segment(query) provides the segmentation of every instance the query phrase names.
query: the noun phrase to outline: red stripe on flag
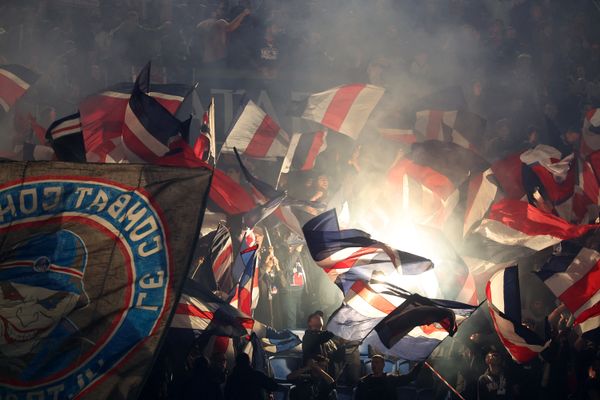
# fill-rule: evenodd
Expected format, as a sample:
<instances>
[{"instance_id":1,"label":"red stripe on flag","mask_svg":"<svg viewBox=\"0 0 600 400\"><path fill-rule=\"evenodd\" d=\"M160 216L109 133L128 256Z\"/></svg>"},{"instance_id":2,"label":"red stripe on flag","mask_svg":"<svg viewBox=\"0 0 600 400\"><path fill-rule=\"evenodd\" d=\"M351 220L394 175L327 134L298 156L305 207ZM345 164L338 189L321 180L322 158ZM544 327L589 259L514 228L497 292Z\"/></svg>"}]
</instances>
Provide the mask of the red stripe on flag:
<instances>
[{"instance_id":1,"label":"red stripe on flag","mask_svg":"<svg viewBox=\"0 0 600 400\"><path fill-rule=\"evenodd\" d=\"M582 306L600 290L600 263L596 263L588 272L559 296L560 299L571 312L575 312ZM579 316L576 320L581 320Z\"/></svg>"},{"instance_id":2,"label":"red stripe on flag","mask_svg":"<svg viewBox=\"0 0 600 400\"><path fill-rule=\"evenodd\" d=\"M191 304L179 303L176 309L176 314L193 316L198 317L209 320L212 320L214 316L213 312L201 310L195 306Z\"/></svg>"},{"instance_id":3,"label":"red stripe on flag","mask_svg":"<svg viewBox=\"0 0 600 400\"><path fill-rule=\"evenodd\" d=\"M382 296L374 291L369 287L367 283L361 280L357 280L352 286L350 290L354 292L363 299L369 304L383 313L389 314L397 308L397 307Z\"/></svg>"},{"instance_id":4,"label":"red stripe on flag","mask_svg":"<svg viewBox=\"0 0 600 400\"><path fill-rule=\"evenodd\" d=\"M325 135L325 132L320 131L315 134L309 150L306 158L304 163L301 168L302 171L310 170L315 166L316 159L323 144Z\"/></svg>"},{"instance_id":5,"label":"red stripe on flag","mask_svg":"<svg viewBox=\"0 0 600 400\"><path fill-rule=\"evenodd\" d=\"M15 102L27 91L24 89L15 82L3 74L0 74L0 96L6 104L10 107L14 106Z\"/></svg>"},{"instance_id":6,"label":"red stripe on flag","mask_svg":"<svg viewBox=\"0 0 600 400\"><path fill-rule=\"evenodd\" d=\"M443 117L443 111L435 110L430 110L429 115L428 122L426 130L426 140L440 140L441 125Z\"/></svg>"},{"instance_id":7,"label":"red stripe on flag","mask_svg":"<svg viewBox=\"0 0 600 400\"><path fill-rule=\"evenodd\" d=\"M595 305L590 308L587 309L578 316L575 320L576 323L581 323L585 321L590 318L600 315L600 303L596 303Z\"/></svg>"},{"instance_id":8,"label":"red stripe on flag","mask_svg":"<svg viewBox=\"0 0 600 400\"><path fill-rule=\"evenodd\" d=\"M268 152L279 132L280 128L276 122L269 116L266 114L258 128L254 133L250 142L244 151L244 154L253 157L261 158L266 156Z\"/></svg>"},{"instance_id":9,"label":"red stripe on flag","mask_svg":"<svg viewBox=\"0 0 600 400\"><path fill-rule=\"evenodd\" d=\"M361 257L378 252L381 249L374 247L363 247L353 253L343 260L336 263L331 267L323 269L328 273L338 269L348 269L352 267L357 261Z\"/></svg>"},{"instance_id":10,"label":"red stripe on flag","mask_svg":"<svg viewBox=\"0 0 600 400\"><path fill-rule=\"evenodd\" d=\"M223 265L226 260L232 257L232 246L228 244L213 262L213 271L216 276L219 270Z\"/></svg>"},{"instance_id":11,"label":"red stripe on flag","mask_svg":"<svg viewBox=\"0 0 600 400\"><path fill-rule=\"evenodd\" d=\"M323 117L321 124L337 131L340 129L353 104L361 91L365 88L365 84L355 84L344 86L338 89L332 99Z\"/></svg>"},{"instance_id":12,"label":"red stripe on flag","mask_svg":"<svg viewBox=\"0 0 600 400\"><path fill-rule=\"evenodd\" d=\"M62 132L76 128L81 128L81 123L76 123L74 124L51 132L52 136L53 136Z\"/></svg>"}]
</instances>

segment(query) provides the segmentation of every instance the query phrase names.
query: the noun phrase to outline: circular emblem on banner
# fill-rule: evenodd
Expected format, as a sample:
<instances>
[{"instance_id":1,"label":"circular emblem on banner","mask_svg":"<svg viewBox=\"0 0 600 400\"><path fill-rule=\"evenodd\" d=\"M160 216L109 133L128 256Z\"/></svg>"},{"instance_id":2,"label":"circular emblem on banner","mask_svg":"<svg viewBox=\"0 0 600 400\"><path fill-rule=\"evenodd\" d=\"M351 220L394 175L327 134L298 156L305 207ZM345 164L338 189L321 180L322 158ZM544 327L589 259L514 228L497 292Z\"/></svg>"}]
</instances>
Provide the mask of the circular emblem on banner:
<instances>
[{"instance_id":1,"label":"circular emblem on banner","mask_svg":"<svg viewBox=\"0 0 600 400\"><path fill-rule=\"evenodd\" d=\"M164 226L159 211L143 192L113 182L70 177L57 179L36 178L14 185L0 186L0 319L0 399L39 399L70 398L102 381L107 374L135 355L144 339L152 335L163 316L170 286L170 263Z\"/></svg>"}]
</instances>

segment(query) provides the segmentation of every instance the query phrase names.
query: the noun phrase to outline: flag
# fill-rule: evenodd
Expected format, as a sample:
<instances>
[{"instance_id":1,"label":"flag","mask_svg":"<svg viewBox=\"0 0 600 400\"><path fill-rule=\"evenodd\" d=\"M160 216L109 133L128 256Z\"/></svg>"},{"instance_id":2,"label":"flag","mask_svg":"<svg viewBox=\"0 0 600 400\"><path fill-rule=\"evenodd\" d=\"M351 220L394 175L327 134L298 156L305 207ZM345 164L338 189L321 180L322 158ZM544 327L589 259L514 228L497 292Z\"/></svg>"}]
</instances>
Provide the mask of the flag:
<instances>
[{"instance_id":1,"label":"flag","mask_svg":"<svg viewBox=\"0 0 600 400\"><path fill-rule=\"evenodd\" d=\"M536 274L573 315L577 324L583 323L589 319L593 319L600 316L600 253L594 249L573 244L569 244L565 242L562 246L561 254L553 255Z\"/></svg>"},{"instance_id":2,"label":"flag","mask_svg":"<svg viewBox=\"0 0 600 400\"><path fill-rule=\"evenodd\" d=\"M182 123L156 100L142 91L140 86L147 70L149 74L150 63L140 73L134 85L125 113L125 122L123 126L122 140L126 153L126 158L131 161L155 162L169 151L169 144L182 131Z\"/></svg>"},{"instance_id":3,"label":"flag","mask_svg":"<svg viewBox=\"0 0 600 400\"><path fill-rule=\"evenodd\" d=\"M495 179L505 196L510 199L520 200L526 196L522 178L522 163L520 157L523 152L518 152L496 161L490 167L493 173Z\"/></svg>"},{"instance_id":4,"label":"flag","mask_svg":"<svg viewBox=\"0 0 600 400\"><path fill-rule=\"evenodd\" d=\"M492 169L489 169L470 177L467 188L467 196L465 204L464 218L463 235L466 236L471 230L475 226L482 220L483 220L494 203L504 195L495 180L495 176Z\"/></svg>"},{"instance_id":5,"label":"flag","mask_svg":"<svg viewBox=\"0 0 600 400\"><path fill-rule=\"evenodd\" d=\"M429 299L415 294L396 292L402 299L399 306L393 309L385 316L381 317L365 316L347 304L343 304L330 318L327 324L327 330L344 339L354 341L359 341L369 346L378 353L393 356L412 361L424 361L444 338L455 333L457 328L457 318L455 314L458 313L461 321L473 311L475 307L456 302Z\"/></svg>"},{"instance_id":6,"label":"flag","mask_svg":"<svg viewBox=\"0 0 600 400\"><path fill-rule=\"evenodd\" d=\"M381 137L388 140L401 143L406 145L410 145L418 141L419 137L415 133L413 129L407 129L385 128L379 128L379 133Z\"/></svg>"},{"instance_id":7,"label":"flag","mask_svg":"<svg viewBox=\"0 0 600 400\"><path fill-rule=\"evenodd\" d=\"M24 94L25 94L32 84L38 80L39 76L38 74L21 65L13 64L7 64L3 65L0 65L0 107L4 113L8 113L9 111Z\"/></svg>"},{"instance_id":8,"label":"flag","mask_svg":"<svg viewBox=\"0 0 600 400\"><path fill-rule=\"evenodd\" d=\"M401 275L416 275L433 268L431 261L422 257L390 248L383 243L373 239L365 232L355 229L340 230L337 219L336 211L332 209L315 217L306 223L303 228L304 236L311 255L315 261L342 290L346 294L351 290L363 291L362 283L352 289L352 286L358 281L368 282L376 277L383 275L393 279ZM360 292L354 292L360 296Z\"/></svg>"},{"instance_id":9,"label":"flag","mask_svg":"<svg viewBox=\"0 0 600 400\"><path fill-rule=\"evenodd\" d=\"M357 139L372 112L383 96L385 89L373 85L356 83L347 85L339 86L319 93L311 94L306 100L306 105L302 104L301 118L307 119L319 123L324 126L337 132L342 133L354 139Z\"/></svg>"},{"instance_id":10,"label":"flag","mask_svg":"<svg viewBox=\"0 0 600 400\"><path fill-rule=\"evenodd\" d=\"M121 141L121 137L125 119L125 113L135 84L128 82L115 85L100 92L86 97L79 105L84 139L88 160L104 162L114 160L119 161L124 156ZM151 97L172 114L176 113L190 89L189 85L173 84L149 84L149 74L144 74L141 90Z\"/></svg>"},{"instance_id":11,"label":"flag","mask_svg":"<svg viewBox=\"0 0 600 400\"><path fill-rule=\"evenodd\" d=\"M486 120L478 115L465 110L444 111L428 109L416 112L415 130L427 140L435 140L445 142L452 142L464 148L474 150L482 148L486 124Z\"/></svg>"},{"instance_id":12,"label":"flag","mask_svg":"<svg viewBox=\"0 0 600 400\"><path fill-rule=\"evenodd\" d=\"M251 274L249 265L255 266L256 262L257 250L255 235L251 229L246 229L243 234L242 240L240 246L239 251L236 255L232 268L232 277L234 285L233 290L237 291L237 286L241 279L243 274L248 271L249 276ZM231 298L234 294L233 292L229 294Z\"/></svg>"},{"instance_id":13,"label":"flag","mask_svg":"<svg viewBox=\"0 0 600 400\"><path fill-rule=\"evenodd\" d=\"M595 229L597 225L574 225L554 215L545 212L523 201L504 199L492 205L487 216L473 232L493 241L501 244L513 246L521 246L538 251L556 244L564 240L574 239L583 235L591 229Z\"/></svg>"},{"instance_id":14,"label":"flag","mask_svg":"<svg viewBox=\"0 0 600 400\"><path fill-rule=\"evenodd\" d=\"M292 135L289 148L282 165L281 173L288 173L291 171L307 171L313 169L318 155L324 151L327 147L326 139L327 131L316 131L318 132L304 134L296 133Z\"/></svg>"},{"instance_id":15,"label":"flag","mask_svg":"<svg viewBox=\"0 0 600 400\"><path fill-rule=\"evenodd\" d=\"M561 204L573 197L575 180L575 169L571 168L574 158L574 154L570 154L562 159L560 151L550 146L544 145L538 145L533 149L523 152L520 157L521 161L525 166L523 169L523 182L525 190L531 202L534 202L534 193L539 192L543 199L553 204ZM558 207L556 211L561 211Z\"/></svg>"},{"instance_id":16,"label":"flag","mask_svg":"<svg viewBox=\"0 0 600 400\"><path fill-rule=\"evenodd\" d=\"M533 359L550 344L550 340L541 338L534 332L522 324L520 289L517 266L511 266L495 274L486 285L486 295L492 322L500 340L513 359L518 363L527 363Z\"/></svg>"},{"instance_id":17,"label":"flag","mask_svg":"<svg viewBox=\"0 0 600 400\"><path fill-rule=\"evenodd\" d=\"M257 266L257 257L258 245L254 244L254 245L241 249L238 259L236 259L236 265L234 265L234 273L240 259L244 268L234 292L232 299L230 300L230 304L238 309L242 312L248 315L252 315L253 305L253 297L257 295L253 290L258 289L254 284L254 278L256 274Z\"/></svg>"},{"instance_id":18,"label":"flag","mask_svg":"<svg viewBox=\"0 0 600 400\"><path fill-rule=\"evenodd\" d=\"M51 143L55 153L60 161L82 162L86 162L86 155L79 111L77 113L67 116L53 122L48 128L46 132L46 139Z\"/></svg>"},{"instance_id":19,"label":"flag","mask_svg":"<svg viewBox=\"0 0 600 400\"><path fill-rule=\"evenodd\" d=\"M259 205L245 214L242 218L242 223L244 228L252 229L259 223L274 213L274 211L280 207L287 196L287 193L283 193L280 195L272 199L268 200L265 204Z\"/></svg>"},{"instance_id":20,"label":"flag","mask_svg":"<svg viewBox=\"0 0 600 400\"><path fill-rule=\"evenodd\" d=\"M55 398L87 397L121 399L136 397L159 349L161 339L177 303L181 286L191 261L191 254L202 220L211 171L204 169L179 169L148 165L123 165L47 162L27 163L5 162L0 170L0 203L5 211L0 218L0 271L3 293L11 293L0 302L4 334L0 342L5 367L0 377L0 398L25 398L34 393L52 393ZM21 310L15 315L11 310Z\"/></svg>"},{"instance_id":21,"label":"flag","mask_svg":"<svg viewBox=\"0 0 600 400\"><path fill-rule=\"evenodd\" d=\"M585 113L582 130L581 151L584 156L600 149L600 108L592 108Z\"/></svg>"},{"instance_id":22,"label":"flag","mask_svg":"<svg viewBox=\"0 0 600 400\"><path fill-rule=\"evenodd\" d=\"M233 246L231 236L228 229L224 225L220 223L217 228L213 237L212 240L208 255L213 274L218 290L228 294L232 290L233 286L231 271L233 263Z\"/></svg>"},{"instance_id":23,"label":"flag","mask_svg":"<svg viewBox=\"0 0 600 400\"><path fill-rule=\"evenodd\" d=\"M233 153L235 148L243 154L249 157L267 159L274 159L278 157L285 157L290 141L288 134L267 114L251 100L247 100L247 102L243 105L239 115L233 124L221 149L221 153Z\"/></svg>"}]
</instances>

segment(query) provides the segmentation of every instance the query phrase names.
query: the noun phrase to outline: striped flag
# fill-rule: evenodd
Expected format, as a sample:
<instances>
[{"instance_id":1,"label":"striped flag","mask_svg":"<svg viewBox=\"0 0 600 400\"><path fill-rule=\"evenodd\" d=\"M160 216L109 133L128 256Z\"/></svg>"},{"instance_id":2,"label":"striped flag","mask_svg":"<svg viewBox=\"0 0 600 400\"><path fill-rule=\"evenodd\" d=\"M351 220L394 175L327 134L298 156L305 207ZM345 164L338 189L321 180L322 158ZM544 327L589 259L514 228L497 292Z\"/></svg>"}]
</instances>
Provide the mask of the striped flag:
<instances>
[{"instance_id":1,"label":"striped flag","mask_svg":"<svg viewBox=\"0 0 600 400\"><path fill-rule=\"evenodd\" d=\"M582 236L590 230L597 228L597 225L573 225L558 217L543 211L523 201L504 199L492 205L488 214L473 232L500 244L525 247L537 251L545 249L562 241L576 238Z\"/></svg>"},{"instance_id":2,"label":"striped flag","mask_svg":"<svg viewBox=\"0 0 600 400\"><path fill-rule=\"evenodd\" d=\"M233 153L235 147L240 153L249 157L265 159L274 159L278 157L285 157L290 141L290 137L276 122L251 100L248 100L243 106L239 115L233 124L225 141L221 149L221 153Z\"/></svg>"},{"instance_id":3,"label":"striped flag","mask_svg":"<svg viewBox=\"0 0 600 400\"><path fill-rule=\"evenodd\" d=\"M199 239L196 254L197 257L204 256L203 262L196 266L190 274L190 278L195 281L203 280L211 283L212 289L218 291L228 294L233 288L232 274L231 270L233 263L233 245L231 236L229 231L223 223L219 223L217 229ZM211 274L207 274L204 269L209 269Z\"/></svg>"},{"instance_id":4,"label":"striped flag","mask_svg":"<svg viewBox=\"0 0 600 400\"><path fill-rule=\"evenodd\" d=\"M51 144L57 156L60 161L81 162L86 162L86 155L83 137L81 121L79 111L77 113L64 117L52 123L48 128L46 134L46 138Z\"/></svg>"},{"instance_id":5,"label":"striped flag","mask_svg":"<svg viewBox=\"0 0 600 400\"><path fill-rule=\"evenodd\" d=\"M39 76L38 74L21 65L13 64L6 65L0 65L0 108L4 113L8 113L9 111L21 97L25 94L32 84L38 80Z\"/></svg>"},{"instance_id":6,"label":"striped flag","mask_svg":"<svg viewBox=\"0 0 600 400\"><path fill-rule=\"evenodd\" d=\"M122 134L122 142L125 149L127 160L154 163L162 156L169 152L169 143L179 135L183 124L156 100L142 91L140 85L150 67L148 63L137 78L125 111L125 116Z\"/></svg>"},{"instance_id":7,"label":"striped flag","mask_svg":"<svg viewBox=\"0 0 600 400\"><path fill-rule=\"evenodd\" d=\"M307 171L313 169L318 155L328 147L326 141L327 131L319 131L317 132L304 134L296 133L292 135L289 148L282 165L281 173L288 173L291 171Z\"/></svg>"},{"instance_id":8,"label":"striped flag","mask_svg":"<svg viewBox=\"0 0 600 400\"><path fill-rule=\"evenodd\" d=\"M521 305L521 300L517 266L511 266L495 274L486 285L486 295L492 322L500 340L516 363L527 363L533 359L549 345L550 341L546 338L542 339L534 332L522 324Z\"/></svg>"},{"instance_id":9,"label":"striped flag","mask_svg":"<svg viewBox=\"0 0 600 400\"><path fill-rule=\"evenodd\" d=\"M123 158L123 152L121 140L127 106L134 87L134 83L120 83L84 99L79 105L87 157L89 161L111 162L111 160L118 161ZM147 90L146 94L154 99L172 114L176 113L190 89L189 85L173 84L151 84L142 81L143 93Z\"/></svg>"},{"instance_id":10,"label":"striped flag","mask_svg":"<svg viewBox=\"0 0 600 400\"><path fill-rule=\"evenodd\" d=\"M305 119L317 122L326 127L333 130L344 134L354 139L358 137L372 112L383 96L385 89L373 85L356 83L347 85L340 86L318 93L310 95L306 100L306 104L300 116Z\"/></svg>"},{"instance_id":11,"label":"striped flag","mask_svg":"<svg viewBox=\"0 0 600 400\"><path fill-rule=\"evenodd\" d=\"M321 214L307 222L303 227L304 236L309 250L313 259L328 275L332 281L336 282L346 296L351 290L354 295L361 297L364 290L371 290L370 286L366 284L373 279L385 276L392 282L402 275L417 275L434 267L431 261L425 258L397 250L392 249L384 243L374 240L365 232L355 229L340 230L335 209L333 209Z\"/></svg>"},{"instance_id":12,"label":"striped flag","mask_svg":"<svg viewBox=\"0 0 600 400\"><path fill-rule=\"evenodd\" d=\"M466 148L474 150L482 147L485 132L486 120L476 114L464 110L444 111L436 110L420 110L416 115L415 130L427 140L435 140L445 142L451 142Z\"/></svg>"},{"instance_id":13,"label":"striped flag","mask_svg":"<svg viewBox=\"0 0 600 400\"><path fill-rule=\"evenodd\" d=\"M562 247L562 253L551 257L549 261L536 274L552 292L567 308L574 315L576 324L581 324L590 319L598 319L600 315L600 253L594 249L573 244L564 243Z\"/></svg>"},{"instance_id":14,"label":"striped flag","mask_svg":"<svg viewBox=\"0 0 600 400\"><path fill-rule=\"evenodd\" d=\"M247 315L251 315L253 308L253 299L258 293L253 292L258 289L254 284L254 279L256 275L256 271L258 267L257 262L257 257L258 245L255 244L249 247L244 248L240 251L238 259L243 263L244 270L235 289L233 296L230 302L231 305Z\"/></svg>"}]
</instances>

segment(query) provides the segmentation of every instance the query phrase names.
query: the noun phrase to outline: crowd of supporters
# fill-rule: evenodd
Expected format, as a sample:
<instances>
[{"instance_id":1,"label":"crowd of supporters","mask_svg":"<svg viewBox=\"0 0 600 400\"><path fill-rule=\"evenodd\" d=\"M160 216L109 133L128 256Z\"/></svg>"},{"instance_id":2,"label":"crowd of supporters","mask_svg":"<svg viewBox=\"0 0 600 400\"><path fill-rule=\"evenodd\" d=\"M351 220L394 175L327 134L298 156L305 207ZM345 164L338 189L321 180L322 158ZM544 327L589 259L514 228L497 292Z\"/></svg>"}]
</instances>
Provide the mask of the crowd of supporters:
<instances>
[{"instance_id":1,"label":"crowd of supporters","mask_svg":"<svg viewBox=\"0 0 600 400\"><path fill-rule=\"evenodd\" d=\"M401 109L416 98L448 85L462 86L469 109L487 119L484 153L489 162L540 143L551 144L566 154L579 148L582 116L589 107L600 104L600 11L594 1L504 0L398 0L224 1L220 2L120 0L92 1L22 1L5 1L0 4L0 64L18 63L44 73L37 89L40 101L37 118L45 126L57 116L55 111L43 108L48 104L70 113L83 97L118 81L130 80L148 59L154 60L155 81L190 82L209 76L213 79L235 77L301 81L324 87L351 82L367 82L387 88L387 111ZM434 354L435 366L465 399L595 399L600 398L600 359L597 346L576 336L566 320L560 317L553 327L552 344L528 366L511 363L492 331L462 334ZM272 244L262 246L259 284L261 296L255 318L278 328L299 328L307 318L307 310L324 309L329 316L340 298L323 299L322 293L336 293L333 287L320 291L313 287L328 284L301 243L277 229L270 231ZM363 180L388 165L382 159L395 156L365 140L344 153L345 140L341 139L338 147L333 141L313 172L282 183L295 198L323 202L340 187L346 173ZM189 362L189 380L182 386L185 398L241 398L252 398L249 389L278 391L277 382L250 372L249 360L241 354L227 378L225 362L216 355L209 361L200 356ZM319 342L319 350L306 356L301 367L288 377L296 383L295 398L332 398L338 376L329 364L332 357ZM379 355L372 356L372 374L361 380L355 392L356 398L392 398L389 393L427 371L417 366L408 377L384 376ZM526 322L538 330L547 310L540 310L541 302L531 301ZM430 377L425 386L435 386L438 396L454 396L445 385ZM305 344L313 331L322 332L318 324L304 335ZM234 168L227 173L239 182L239 173ZM311 314L308 320L318 319L323 316Z\"/></svg>"},{"instance_id":2,"label":"crowd of supporters","mask_svg":"<svg viewBox=\"0 0 600 400\"><path fill-rule=\"evenodd\" d=\"M466 0L428 1L379 0L368 4L358 1L223 1L219 2L113 0L100 2L72 1L6 1L0 7L0 62L22 64L43 73L47 104L75 104L84 96L115 82L129 80L149 58L155 61L155 79L173 82L199 80L210 69L218 76L245 76L318 82L322 88L349 82L367 82L386 87L393 96L393 103L400 106L439 87L460 84L464 89L469 109L488 119L486 153L494 159L524 144L558 140L546 127L545 118L555 122L560 134L580 130L582 112L600 96L600 46L598 28L593 22L599 13L593 2L583 0L564 2L520 0L470 1Z\"/></svg>"}]
</instances>

